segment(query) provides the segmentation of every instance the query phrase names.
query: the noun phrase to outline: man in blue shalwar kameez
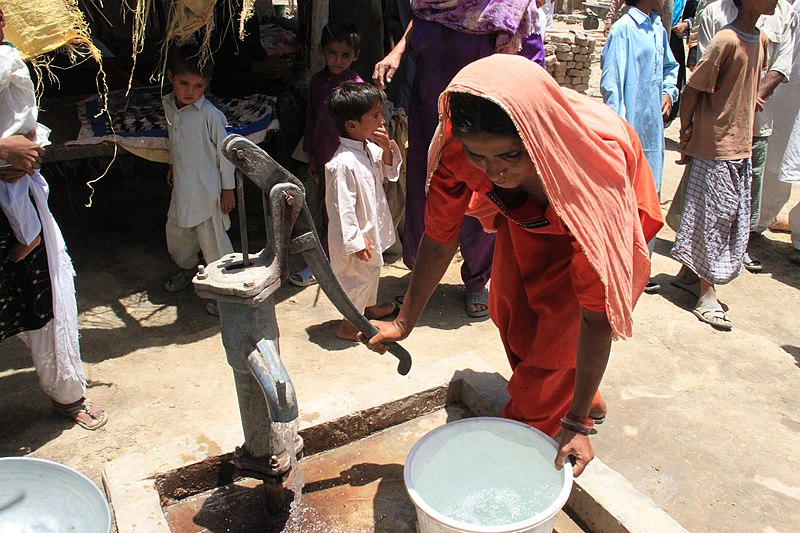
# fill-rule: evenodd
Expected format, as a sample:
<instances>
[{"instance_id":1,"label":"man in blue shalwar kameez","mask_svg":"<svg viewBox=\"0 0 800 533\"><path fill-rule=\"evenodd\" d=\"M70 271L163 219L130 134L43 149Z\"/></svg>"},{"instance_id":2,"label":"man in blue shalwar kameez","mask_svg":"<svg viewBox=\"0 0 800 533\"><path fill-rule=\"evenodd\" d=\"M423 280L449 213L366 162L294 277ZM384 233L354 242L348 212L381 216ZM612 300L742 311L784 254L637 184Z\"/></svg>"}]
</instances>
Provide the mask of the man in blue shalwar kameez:
<instances>
[{"instance_id":1,"label":"man in blue shalwar kameez","mask_svg":"<svg viewBox=\"0 0 800 533\"><path fill-rule=\"evenodd\" d=\"M629 10L610 30L601 58L602 71L600 85L604 102L631 124L639 136L660 197L665 151L664 128L663 118L669 115L672 105L678 98L677 78L679 66L670 49L667 35L658 13L662 7L663 0L628 0ZM651 281L644 291L652 293L659 291L659 286ZM649 243L652 254L654 240Z\"/></svg>"}]
</instances>

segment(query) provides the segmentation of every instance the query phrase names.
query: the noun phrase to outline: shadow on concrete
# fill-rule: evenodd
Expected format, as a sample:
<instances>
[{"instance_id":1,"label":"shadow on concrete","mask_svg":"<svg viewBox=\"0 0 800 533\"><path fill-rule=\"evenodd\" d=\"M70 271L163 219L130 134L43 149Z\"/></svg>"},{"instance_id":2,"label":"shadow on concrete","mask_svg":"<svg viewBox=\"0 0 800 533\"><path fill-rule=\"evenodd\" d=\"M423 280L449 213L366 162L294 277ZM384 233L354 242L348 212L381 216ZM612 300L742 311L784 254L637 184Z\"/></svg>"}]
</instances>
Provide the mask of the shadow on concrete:
<instances>
[{"instance_id":1,"label":"shadow on concrete","mask_svg":"<svg viewBox=\"0 0 800 533\"><path fill-rule=\"evenodd\" d=\"M795 359L795 365L800 369L800 347L791 345L782 345L781 348Z\"/></svg>"},{"instance_id":2,"label":"shadow on concrete","mask_svg":"<svg viewBox=\"0 0 800 533\"><path fill-rule=\"evenodd\" d=\"M232 531L244 533L278 533L289 530L286 527L291 515L289 507L292 495L291 491L280 486L267 485L241 486L233 483L212 491L204 500L202 506L194 513L190 509L188 513L179 505L170 510L172 520L179 516L178 524L170 524L179 531L191 531L186 526L190 521L192 526L200 526L204 532L217 533Z\"/></svg>"},{"instance_id":3,"label":"shadow on concrete","mask_svg":"<svg viewBox=\"0 0 800 533\"><path fill-rule=\"evenodd\" d=\"M660 273L650 279L655 282L660 284L661 288L657 295L642 294L641 298L656 296L660 296L679 308L689 312L693 309L698 299L688 292L678 287L672 286L670 282L675 276L671 274Z\"/></svg>"},{"instance_id":4,"label":"shadow on concrete","mask_svg":"<svg viewBox=\"0 0 800 533\"><path fill-rule=\"evenodd\" d=\"M675 286L669 282L674 279L675 275L660 273L650 279L662 286L657 294L653 295L643 294L641 298L660 296L679 308L689 312L693 310L698 298L683 289ZM726 313L730 307L723 301L719 300L721 306Z\"/></svg>"},{"instance_id":5,"label":"shadow on concrete","mask_svg":"<svg viewBox=\"0 0 800 533\"><path fill-rule=\"evenodd\" d=\"M0 426L3 430L0 436L0 456L23 456L37 450L76 425L71 419L55 413L51 399L41 391L35 370L31 369L15 372L0 378L0 390L14 392L4 392L0 399ZM110 387L111 383L88 381L86 396L91 398L93 389L100 387Z\"/></svg>"},{"instance_id":6,"label":"shadow on concrete","mask_svg":"<svg viewBox=\"0 0 800 533\"><path fill-rule=\"evenodd\" d=\"M749 247L750 252L758 259L762 262L763 270L756 275L763 276L770 276L774 279L796 289L800 289L800 268L788 259L788 255L792 248L792 244L777 241L770 238L770 232L764 234L756 237L751 240Z\"/></svg>"},{"instance_id":7,"label":"shadow on concrete","mask_svg":"<svg viewBox=\"0 0 800 533\"><path fill-rule=\"evenodd\" d=\"M386 464L368 463L358 463L341 472L338 478L328 479L309 484L304 487L303 492L307 494L345 484L355 487L367 485L376 482L378 483L373 502L374 531L378 533L410 533L414 531L412 525L415 521L415 513L414 508L405 490L403 473L404 465L395 463Z\"/></svg>"},{"instance_id":8,"label":"shadow on concrete","mask_svg":"<svg viewBox=\"0 0 800 533\"><path fill-rule=\"evenodd\" d=\"M665 144L666 152L674 152L672 154L666 153L666 157L673 155L677 158L679 155L679 143L671 138L665 136Z\"/></svg>"},{"instance_id":9,"label":"shadow on concrete","mask_svg":"<svg viewBox=\"0 0 800 533\"><path fill-rule=\"evenodd\" d=\"M657 237L655 243L654 252L662 256L667 257L671 257L670 252L674 244L673 241Z\"/></svg>"},{"instance_id":10,"label":"shadow on concrete","mask_svg":"<svg viewBox=\"0 0 800 533\"><path fill-rule=\"evenodd\" d=\"M462 326L490 319L489 317L473 318L468 317L466 313L465 288L460 282L454 283L444 282L439 284L429 301L417 325L430 327L445 330L458 329ZM395 296L404 295L410 281L410 271L402 276L385 275L381 279L381 286L379 296L379 301L391 301Z\"/></svg>"},{"instance_id":11,"label":"shadow on concrete","mask_svg":"<svg viewBox=\"0 0 800 533\"><path fill-rule=\"evenodd\" d=\"M310 341L315 344L328 351L340 351L345 350L354 346L359 343L338 338L335 333L341 322L341 319L330 320L311 326L306 329Z\"/></svg>"}]
</instances>

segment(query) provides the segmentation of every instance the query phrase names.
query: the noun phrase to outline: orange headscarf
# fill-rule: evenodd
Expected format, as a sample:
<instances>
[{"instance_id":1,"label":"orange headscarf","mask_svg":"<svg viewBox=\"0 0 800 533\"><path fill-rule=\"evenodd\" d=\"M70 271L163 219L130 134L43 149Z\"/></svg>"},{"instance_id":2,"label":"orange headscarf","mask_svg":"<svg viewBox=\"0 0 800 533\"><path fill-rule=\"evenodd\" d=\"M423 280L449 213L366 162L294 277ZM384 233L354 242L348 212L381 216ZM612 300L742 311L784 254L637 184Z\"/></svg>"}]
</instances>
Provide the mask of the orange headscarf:
<instances>
[{"instance_id":1,"label":"orange headscarf","mask_svg":"<svg viewBox=\"0 0 800 533\"><path fill-rule=\"evenodd\" d=\"M452 135L449 120L449 92L466 92L490 100L504 109L514 122L524 145L535 165L553 209L569 229L587 256L606 288L606 312L615 337L624 338L631 336L633 308L649 278L650 264L647 243L664 224L652 175L637 136L631 127L608 107L570 89L562 89L546 70L522 57L497 54L469 64L456 75L439 99L440 122L429 151L428 176L432 175L438 165L442 149ZM481 194L475 193L471 202L472 214L486 213L495 206Z\"/></svg>"}]
</instances>

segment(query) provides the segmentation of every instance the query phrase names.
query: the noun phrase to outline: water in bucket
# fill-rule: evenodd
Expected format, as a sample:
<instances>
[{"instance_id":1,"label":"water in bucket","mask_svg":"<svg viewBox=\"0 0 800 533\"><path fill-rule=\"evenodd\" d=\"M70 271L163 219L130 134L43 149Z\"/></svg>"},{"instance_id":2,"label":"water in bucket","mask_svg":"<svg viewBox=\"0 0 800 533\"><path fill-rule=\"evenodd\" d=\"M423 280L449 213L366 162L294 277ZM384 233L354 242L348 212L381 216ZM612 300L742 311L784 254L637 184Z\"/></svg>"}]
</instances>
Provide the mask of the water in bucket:
<instances>
[{"instance_id":1,"label":"water in bucket","mask_svg":"<svg viewBox=\"0 0 800 533\"><path fill-rule=\"evenodd\" d=\"M439 514L442 522L451 522L478 526L495 526L520 525L525 522L535 525L538 516L544 523L554 516L567 499L572 479L565 471L557 471L554 466L555 448L553 441L537 430L516 422L493 418L473 418L450 423L426 435L412 450L406 465L407 470L406 483L415 504L434 518Z\"/></svg>"}]
</instances>

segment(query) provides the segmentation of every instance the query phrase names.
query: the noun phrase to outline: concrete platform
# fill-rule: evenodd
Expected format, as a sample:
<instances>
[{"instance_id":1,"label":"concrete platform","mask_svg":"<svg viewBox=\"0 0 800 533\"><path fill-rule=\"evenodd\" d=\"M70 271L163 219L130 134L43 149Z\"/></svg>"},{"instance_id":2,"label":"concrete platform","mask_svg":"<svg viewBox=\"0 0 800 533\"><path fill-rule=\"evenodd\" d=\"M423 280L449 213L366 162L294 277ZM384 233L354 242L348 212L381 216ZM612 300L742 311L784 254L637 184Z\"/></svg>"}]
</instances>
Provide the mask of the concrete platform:
<instances>
[{"instance_id":1,"label":"concrete platform","mask_svg":"<svg viewBox=\"0 0 800 533\"><path fill-rule=\"evenodd\" d=\"M498 416L507 399L505 379L471 353L450 357L417 369L422 378L412 383L389 378L358 387L350 397L354 402L324 412L315 424L300 423L308 454L299 464L307 487L298 521L288 522L286 531L380 531L391 532L414 531L415 514L403 488L402 469L405 455L416 440L439 425L466 416ZM229 504L232 498L250 510L259 496L248 495L260 482L239 480L236 484L222 450L229 451L241 443L241 428L235 426L217 429L201 442L185 439L138 454L120 457L108 462L103 469L103 483L112 505L118 532L222 531L219 513L202 509ZM584 531L631 532L648 531L681 532L685 530L617 473L598 461L576 482L565 515L560 517L557 532ZM237 515L224 524L236 531L257 531L252 517ZM221 496L206 492L227 485ZM406 424L400 435L391 429ZM360 463L353 467L354 455Z\"/></svg>"}]
</instances>

